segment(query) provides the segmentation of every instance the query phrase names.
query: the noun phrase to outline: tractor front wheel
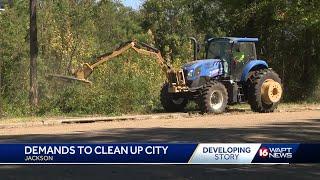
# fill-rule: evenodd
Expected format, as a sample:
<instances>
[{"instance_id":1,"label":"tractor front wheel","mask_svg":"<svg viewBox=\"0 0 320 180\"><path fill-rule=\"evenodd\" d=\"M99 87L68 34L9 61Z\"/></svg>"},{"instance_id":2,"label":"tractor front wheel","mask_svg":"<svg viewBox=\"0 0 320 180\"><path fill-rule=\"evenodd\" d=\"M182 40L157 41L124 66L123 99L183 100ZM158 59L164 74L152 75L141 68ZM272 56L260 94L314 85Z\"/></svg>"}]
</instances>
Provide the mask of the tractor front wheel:
<instances>
[{"instance_id":1,"label":"tractor front wheel","mask_svg":"<svg viewBox=\"0 0 320 180\"><path fill-rule=\"evenodd\" d=\"M178 93L169 93L168 90L169 84L167 83L165 83L162 87L160 95L160 100L163 107L167 112L183 112L188 102L188 99L182 96Z\"/></svg>"},{"instance_id":2,"label":"tractor front wheel","mask_svg":"<svg viewBox=\"0 0 320 180\"><path fill-rule=\"evenodd\" d=\"M214 81L210 82L208 82L203 89L201 94L200 101L200 107L202 112L213 113L217 114L222 113L224 112L228 102L228 95L227 91L225 87L222 83Z\"/></svg>"},{"instance_id":3,"label":"tractor front wheel","mask_svg":"<svg viewBox=\"0 0 320 180\"><path fill-rule=\"evenodd\" d=\"M278 74L273 71L274 70L266 69L261 69L263 70L258 70L251 73L251 75L248 80L247 85L248 83L248 88L247 92L248 102L250 104L252 111L257 112L265 113L272 112L276 109L281 99L283 91L281 83L281 79L279 78Z\"/></svg>"}]
</instances>

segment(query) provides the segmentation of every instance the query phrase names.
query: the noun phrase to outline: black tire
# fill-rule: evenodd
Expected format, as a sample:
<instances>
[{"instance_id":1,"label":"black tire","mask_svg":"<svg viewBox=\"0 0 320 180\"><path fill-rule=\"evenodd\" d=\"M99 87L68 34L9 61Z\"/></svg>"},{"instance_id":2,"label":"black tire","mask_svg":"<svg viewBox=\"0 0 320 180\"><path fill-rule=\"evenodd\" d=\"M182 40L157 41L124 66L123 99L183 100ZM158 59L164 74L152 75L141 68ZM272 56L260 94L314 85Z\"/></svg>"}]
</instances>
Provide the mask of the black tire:
<instances>
[{"instance_id":1,"label":"black tire","mask_svg":"<svg viewBox=\"0 0 320 180\"><path fill-rule=\"evenodd\" d=\"M219 82L213 81L212 82L208 82L204 87L201 94L200 101L200 108L202 112L207 113L213 113L217 114L222 113L224 112L227 106L228 100L228 95L227 90L223 84Z\"/></svg>"},{"instance_id":2,"label":"black tire","mask_svg":"<svg viewBox=\"0 0 320 180\"><path fill-rule=\"evenodd\" d=\"M181 96L181 94L175 93L169 93L168 90L168 83L164 83L164 84L162 87L160 95L160 100L163 107L165 111L170 112L183 112L188 102L188 99L184 97Z\"/></svg>"},{"instance_id":3,"label":"black tire","mask_svg":"<svg viewBox=\"0 0 320 180\"><path fill-rule=\"evenodd\" d=\"M279 77L279 75L272 70L270 69L262 69L252 72L247 82L247 91L248 103L250 104L252 111L256 112L265 113L273 112L277 107L280 102L280 101L273 103L268 104L263 102L261 96L261 87L265 80L270 79L272 79L277 82L281 84L281 80Z\"/></svg>"}]
</instances>

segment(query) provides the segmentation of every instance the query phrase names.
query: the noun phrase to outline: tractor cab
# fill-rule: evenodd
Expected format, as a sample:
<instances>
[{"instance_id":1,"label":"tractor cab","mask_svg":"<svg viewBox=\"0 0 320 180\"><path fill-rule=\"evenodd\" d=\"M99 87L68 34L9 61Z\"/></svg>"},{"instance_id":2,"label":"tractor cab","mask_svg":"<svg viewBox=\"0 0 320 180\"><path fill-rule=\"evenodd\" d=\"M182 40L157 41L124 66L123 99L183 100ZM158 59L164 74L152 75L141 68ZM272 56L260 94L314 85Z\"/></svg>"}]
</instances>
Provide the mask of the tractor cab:
<instances>
[{"instance_id":1,"label":"tractor cab","mask_svg":"<svg viewBox=\"0 0 320 180\"><path fill-rule=\"evenodd\" d=\"M222 38L212 38L207 40L204 59L197 59L197 55L198 49L195 48L194 55L194 61L190 62L186 64L182 67L186 81L186 84L189 88L194 89L200 88L209 80L217 79L224 80L229 80L235 82L244 82L247 80L249 72L257 68L268 68L268 64L264 61L257 59L255 44L258 40L258 38L244 38L224 37ZM197 42L193 39L195 46L193 47L197 47Z\"/></svg>"},{"instance_id":2,"label":"tractor cab","mask_svg":"<svg viewBox=\"0 0 320 180\"><path fill-rule=\"evenodd\" d=\"M244 67L249 61L258 59L257 58L255 44L258 40L257 38L212 38L207 41L206 52L206 59L220 59L223 64L223 73L225 77L229 77L236 81L240 81Z\"/></svg>"}]
</instances>

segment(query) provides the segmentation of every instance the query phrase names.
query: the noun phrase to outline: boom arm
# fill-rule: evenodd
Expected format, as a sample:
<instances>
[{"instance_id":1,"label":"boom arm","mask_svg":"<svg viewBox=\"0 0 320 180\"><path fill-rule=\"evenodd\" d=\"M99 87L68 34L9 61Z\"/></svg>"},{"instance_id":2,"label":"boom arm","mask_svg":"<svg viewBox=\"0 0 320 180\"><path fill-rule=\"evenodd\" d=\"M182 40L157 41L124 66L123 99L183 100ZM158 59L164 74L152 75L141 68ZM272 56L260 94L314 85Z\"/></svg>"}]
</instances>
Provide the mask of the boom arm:
<instances>
[{"instance_id":1,"label":"boom arm","mask_svg":"<svg viewBox=\"0 0 320 180\"><path fill-rule=\"evenodd\" d=\"M97 58L96 62L92 64L87 63L81 64L81 66L73 73L73 77L68 76L51 74L47 77L52 77L67 81L74 80L87 83L92 83L87 79L95 68L109 60L118 56L130 49L134 50L138 53L146 55L156 57L156 62L160 65L162 70L165 74L167 78L167 82L169 83L169 92L173 93L178 92L184 92L188 91L188 87L186 85L184 74L182 69L177 71L172 68L163 58L159 50L147 44L135 41L130 41L123 44L118 48L114 51L110 53L107 53Z\"/></svg>"},{"instance_id":2,"label":"boom arm","mask_svg":"<svg viewBox=\"0 0 320 180\"><path fill-rule=\"evenodd\" d=\"M144 43L139 42L135 41L130 41L123 44L118 48L114 51L110 53L107 53L97 58L97 61L93 64L89 65L91 64L86 63L82 64L80 68L75 71L74 75L76 79L87 81L87 79L93 71L94 69L95 68L111 59L116 57L120 55L126 51L130 49L134 50L138 53L150 56L152 56L156 57L157 63L161 66L162 72L163 70L165 74L168 74L171 70L172 72L172 67L166 63L161 54L159 50Z\"/></svg>"}]
</instances>

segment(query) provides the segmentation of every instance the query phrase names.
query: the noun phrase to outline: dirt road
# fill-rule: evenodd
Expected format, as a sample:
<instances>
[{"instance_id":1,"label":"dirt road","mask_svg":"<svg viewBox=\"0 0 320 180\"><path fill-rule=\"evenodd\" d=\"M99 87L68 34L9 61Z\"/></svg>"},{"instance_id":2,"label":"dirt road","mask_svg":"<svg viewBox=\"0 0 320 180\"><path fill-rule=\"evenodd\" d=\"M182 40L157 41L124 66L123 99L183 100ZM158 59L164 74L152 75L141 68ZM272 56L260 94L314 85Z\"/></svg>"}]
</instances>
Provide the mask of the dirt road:
<instances>
[{"instance_id":1,"label":"dirt road","mask_svg":"<svg viewBox=\"0 0 320 180\"><path fill-rule=\"evenodd\" d=\"M104 122L97 123L75 124L18 128L0 129L0 143L13 143L22 142L35 143L39 142L48 143L68 143L72 142L87 143L120 142L206 142L216 143L219 142L224 143L229 142L233 143L240 142L257 142L261 143L272 142L320 142L320 111L302 111L300 112L279 112L270 114L246 113L232 113L220 115L213 115L195 116L167 119L152 119ZM4 179L72 179L116 179L126 178L135 179L252 179L320 179L320 165L316 164L310 165L226 165L164 166L151 166L145 165L137 166L123 165L99 166L0 166L0 177L7 177Z\"/></svg>"},{"instance_id":2,"label":"dirt road","mask_svg":"<svg viewBox=\"0 0 320 180\"><path fill-rule=\"evenodd\" d=\"M286 127L289 128L293 127L292 131L300 132L306 130L311 127L320 129L320 111L302 111L300 112L281 112L265 114L253 113L245 114L247 113L233 113L217 115L198 115L184 116L172 118L165 118L155 119L151 116L142 120L133 120L104 122L90 123L65 124L50 126L22 127L3 129L1 129L0 134L3 137L13 135L21 135L44 134L48 135L53 134L57 135L60 134L83 134L90 135L105 133L111 133L117 131L129 131L157 129L174 129L187 131L191 129L197 129L201 130L210 128L221 129L250 129L252 130L262 128L270 128L281 129ZM260 134L254 137L248 136L248 140L252 140L252 138L264 138ZM151 141L158 140L151 137L143 140ZM310 138L305 140L314 140ZM167 141L167 139L163 139L163 141ZM283 132L279 131L277 134ZM302 127L307 127L303 129Z\"/></svg>"}]
</instances>

